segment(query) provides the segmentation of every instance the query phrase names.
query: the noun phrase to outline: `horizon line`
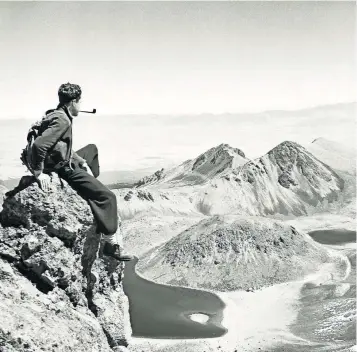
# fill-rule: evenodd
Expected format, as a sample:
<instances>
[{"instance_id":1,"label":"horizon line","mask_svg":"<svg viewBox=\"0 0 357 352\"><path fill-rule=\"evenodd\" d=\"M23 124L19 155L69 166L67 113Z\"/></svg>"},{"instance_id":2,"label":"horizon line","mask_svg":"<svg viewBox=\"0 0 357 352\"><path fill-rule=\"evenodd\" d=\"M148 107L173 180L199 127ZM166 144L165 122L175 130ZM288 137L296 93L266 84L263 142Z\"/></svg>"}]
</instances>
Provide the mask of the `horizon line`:
<instances>
[{"instance_id":1,"label":"horizon line","mask_svg":"<svg viewBox=\"0 0 357 352\"><path fill-rule=\"evenodd\" d=\"M211 115L215 116L228 115L256 115L268 113L273 112L295 112L307 110L311 110L325 107L329 107L341 105L348 105L357 104L357 100L355 101L345 101L333 103L324 103L312 105L300 108L290 109L271 109L263 110L256 112L221 112L217 113L211 112L200 112L192 113L188 112L176 113L172 112L162 113L149 112L143 113L108 113L100 114L97 108L97 114L103 117L118 116L152 116L150 115L159 116L190 116ZM13 116L2 118L0 115L0 120L13 120L32 119L35 113L30 113L28 117L22 117L18 115L11 115Z\"/></svg>"}]
</instances>

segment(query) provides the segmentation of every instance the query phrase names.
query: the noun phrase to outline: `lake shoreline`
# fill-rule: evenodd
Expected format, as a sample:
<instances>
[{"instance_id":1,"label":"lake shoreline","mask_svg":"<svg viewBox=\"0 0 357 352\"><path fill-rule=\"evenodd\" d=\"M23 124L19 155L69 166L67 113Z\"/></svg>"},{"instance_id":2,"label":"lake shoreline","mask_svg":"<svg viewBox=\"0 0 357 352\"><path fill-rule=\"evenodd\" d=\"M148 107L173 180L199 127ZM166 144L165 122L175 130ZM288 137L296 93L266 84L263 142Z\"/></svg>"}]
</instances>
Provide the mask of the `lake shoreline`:
<instances>
[{"instance_id":1,"label":"lake shoreline","mask_svg":"<svg viewBox=\"0 0 357 352\"><path fill-rule=\"evenodd\" d=\"M135 338L131 339L130 344L133 351L149 352L154 351L166 351L166 347L172 351L201 352L205 351L214 352L218 350L227 352L239 347L239 351L246 352L255 351L259 349L267 351L282 344L307 345L311 346L315 344L293 334L289 327L297 318L299 311L299 300L303 287L307 283L318 285L329 282L332 273L341 273L340 266L342 262L346 265L345 277L349 275L351 269L348 265L348 259L336 250L329 248L332 262L326 264L319 270L297 281L284 283L261 289L254 292L237 291L227 292L209 291L219 296L226 305L222 325L229 330L223 337L207 339L197 339L193 342L182 340ZM278 311L280 316L275 316Z\"/></svg>"},{"instance_id":2,"label":"lake shoreline","mask_svg":"<svg viewBox=\"0 0 357 352\"><path fill-rule=\"evenodd\" d=\"M124 291L129 300L129 306L132 334L133 338L180 339L215 338L215 337L225 335L227 331L222 325L223 313L225 305L218 295L207 290L156 283L152 280L148 280L136 271L136 265L139 260L137 258L133 261L126 264L124 274L123 285Z\"/></svg>"}]
</instances>

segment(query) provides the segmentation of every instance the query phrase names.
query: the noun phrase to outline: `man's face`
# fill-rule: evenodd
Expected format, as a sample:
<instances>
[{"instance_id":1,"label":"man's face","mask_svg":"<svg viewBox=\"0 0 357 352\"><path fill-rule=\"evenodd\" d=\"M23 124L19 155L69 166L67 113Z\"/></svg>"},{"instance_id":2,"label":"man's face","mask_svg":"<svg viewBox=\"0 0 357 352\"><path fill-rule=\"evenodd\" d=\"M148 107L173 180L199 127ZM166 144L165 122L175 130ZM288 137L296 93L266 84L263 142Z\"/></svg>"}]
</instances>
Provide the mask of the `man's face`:
<instances>
[{"instance_id":1,"label":"man's face","mask_svg":"<svg viewBox=\"0 0 357 352\"><path fill-rule=\"evenodd\" d=\"M76 99L72 100L70 105L69 108L70 112L72 116L78 116L80 109L81 102L81 98L77 101Z\"/></svg>"}]
</instances>

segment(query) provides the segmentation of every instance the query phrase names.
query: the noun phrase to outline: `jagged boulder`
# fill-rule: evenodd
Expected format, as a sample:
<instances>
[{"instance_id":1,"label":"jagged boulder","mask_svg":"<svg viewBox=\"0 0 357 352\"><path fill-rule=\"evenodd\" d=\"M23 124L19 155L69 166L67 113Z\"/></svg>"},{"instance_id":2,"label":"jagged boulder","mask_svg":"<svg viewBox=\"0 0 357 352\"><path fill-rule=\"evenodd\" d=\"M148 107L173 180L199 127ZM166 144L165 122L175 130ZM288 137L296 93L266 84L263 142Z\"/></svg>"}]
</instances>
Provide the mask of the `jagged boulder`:
<instances>
[{"instance_id":1,"label":"jagged boulder","mask_svg":"<svg viewBox=\"0 0 357 352\"><path fill-rule=\"evenodd\" d=\"M115 350L127 345L127 337L130 333L130 326L127 308L127 299L122 289L123 264L102 255L101 242L95 230L95 224L88 204L65 182L54 176L51 183L51 190L47 193L42 192L35 182L19 192L10 192L4 202L0 219L0 351L4 347L6 351L56 351L56 346L64 351L108 351Z\"/></svg>"}]
</instances>

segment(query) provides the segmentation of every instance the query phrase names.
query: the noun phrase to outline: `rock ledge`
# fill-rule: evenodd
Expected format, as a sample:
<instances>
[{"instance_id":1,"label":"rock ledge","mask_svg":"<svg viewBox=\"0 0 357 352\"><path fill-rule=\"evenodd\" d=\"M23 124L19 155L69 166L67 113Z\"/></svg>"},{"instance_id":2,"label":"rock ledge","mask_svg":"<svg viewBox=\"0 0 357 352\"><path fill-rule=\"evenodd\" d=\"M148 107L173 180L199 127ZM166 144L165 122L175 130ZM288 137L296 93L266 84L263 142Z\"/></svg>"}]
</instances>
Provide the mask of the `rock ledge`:
<instances>
[{"instance_id":1,"label":"rock ledge","mask_svg":"<svg viewBox=\"0 0 357 352\"><path fill-rule=\"evenodd\" d=\"M107 257L103 257L100 240L96 234L94 221L88 204L73 190L56 176L52 176L51 191L45 194L35 182L17 193L15 192L5 199L0 217L0 351L102 351L123 350L131 333L128 312L128 301L122 290L123 264ZM30 180L26 175L23 181Z\"/></svg>"}]
</instances>

